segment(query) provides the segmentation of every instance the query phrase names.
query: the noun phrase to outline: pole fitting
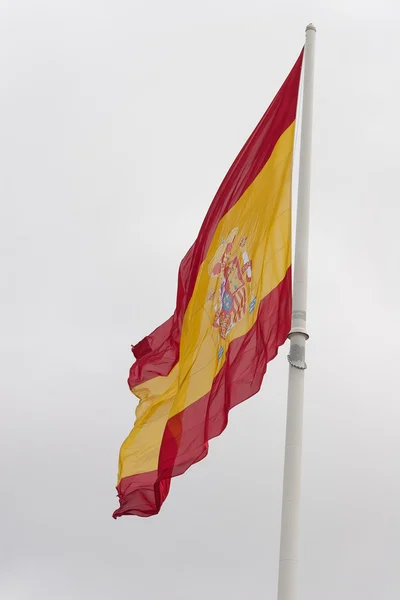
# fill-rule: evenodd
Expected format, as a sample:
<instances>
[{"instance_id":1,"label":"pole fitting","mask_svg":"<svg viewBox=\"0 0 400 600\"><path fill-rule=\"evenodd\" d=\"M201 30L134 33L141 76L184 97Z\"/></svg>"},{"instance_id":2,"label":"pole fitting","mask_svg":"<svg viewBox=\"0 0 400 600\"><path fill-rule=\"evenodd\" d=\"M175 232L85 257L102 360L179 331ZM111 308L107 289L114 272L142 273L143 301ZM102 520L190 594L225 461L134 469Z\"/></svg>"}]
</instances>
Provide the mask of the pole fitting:
<instances>
[{"instance_id":1,"label":"pole fitting","mask_svg":"<svg viewBox=\"0 0 400 600\"><path fill-rule=\"evenodd\" d=\"M298 369L304 370L308 367L305 361L305 346L302 344L298 344L291 342L290 349L290 353L287 358L290 365Z\"/></svg>"}]
</instances>

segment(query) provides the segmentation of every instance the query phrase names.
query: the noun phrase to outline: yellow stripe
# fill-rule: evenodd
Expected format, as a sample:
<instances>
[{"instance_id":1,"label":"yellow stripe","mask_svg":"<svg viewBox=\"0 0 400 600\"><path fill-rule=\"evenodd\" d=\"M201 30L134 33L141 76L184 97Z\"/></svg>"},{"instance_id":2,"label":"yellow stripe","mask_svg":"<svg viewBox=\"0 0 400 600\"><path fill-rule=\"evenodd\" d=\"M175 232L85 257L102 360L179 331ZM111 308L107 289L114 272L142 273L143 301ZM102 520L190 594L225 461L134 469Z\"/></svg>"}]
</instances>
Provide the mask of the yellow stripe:
<instances>
[{"instance_id":1,"label":"yellow stripe","mask_svg":"<svg viewBox=\"0 0 400 600\"><path fill-rule=\"evenodd\" d=\"M257 318L259 302L266 296L282 281L291 263L291 179L293 140L295 123L293 123L279 139L270 158L260 173L238 201L219 223L205 259L200 268L193 294L185 314L181 336L179 362L167 377L157 377L131 389L140 399L136 412L136 425L121 448L119 478L157 469L159 449L167 420L183 410L210 391L213 380L224 364L229 343L250 330ZM218 260L232 231L236 234L231 254L232 259L236 254L243 266L241 239L247 238L245 249L252 263L252 274L251 283L245 286L247 299L245 316L230 331L225 340L221 338L219 329L213 325L222 279L210 275L210 271ZM249 312L249 303L253 296L257 299L253 312ZM224 352L218 359L218 352L221 347ZM215 298L209 299L213 292Z\"/></svg>"}]
</instances>

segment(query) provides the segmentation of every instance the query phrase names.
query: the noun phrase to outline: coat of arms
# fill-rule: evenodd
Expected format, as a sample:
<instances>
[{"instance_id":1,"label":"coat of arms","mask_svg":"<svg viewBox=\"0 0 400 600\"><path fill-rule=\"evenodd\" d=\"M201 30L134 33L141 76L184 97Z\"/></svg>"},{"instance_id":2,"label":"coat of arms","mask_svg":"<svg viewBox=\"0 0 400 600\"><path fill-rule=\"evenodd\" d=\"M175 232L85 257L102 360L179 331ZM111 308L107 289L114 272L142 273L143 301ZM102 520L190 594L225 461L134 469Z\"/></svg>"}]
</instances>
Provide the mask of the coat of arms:
<instances>
[{"instance_id":1,"label":"coat of arms","mask_svg":"<svg viewBox=\"0 0 400 600\"><path fill-rule=\"evenodd\" d=\"M247 311L252 312L255 305L255 298L251 300L249 308L248 301L251 292L250 287L252 275L252 264L246 249L246 237L242 237L239 243L238 236L238 228L234 228L230 233L227 238L223 239L212 260L209 264L208 270L211 277L219 278L219 284L217 292L211 292L208 299L214 301L215 318L213 324L219 331L220 337L225 340L231 330L245 315ZM223 351L220 347L219 358Z\"/></svg>"}]
</instances>

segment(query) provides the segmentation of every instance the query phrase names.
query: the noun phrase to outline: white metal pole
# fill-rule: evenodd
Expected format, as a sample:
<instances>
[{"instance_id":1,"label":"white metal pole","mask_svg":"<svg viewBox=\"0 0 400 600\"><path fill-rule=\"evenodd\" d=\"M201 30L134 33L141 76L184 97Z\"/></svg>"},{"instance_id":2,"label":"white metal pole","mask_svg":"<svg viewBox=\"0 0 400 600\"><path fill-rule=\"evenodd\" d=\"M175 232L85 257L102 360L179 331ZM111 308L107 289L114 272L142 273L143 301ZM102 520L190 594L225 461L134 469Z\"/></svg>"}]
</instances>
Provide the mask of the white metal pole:
<instances>
[{"instance_id":1,"label":"white metal pole","mask_svg":"<svg viewBox=\"0 0 400 600\"><path fill-rule=\"evenodd\" d=\"M304 383L305 359L305 344L308 337L306 326L308 254L310 190L313 92L314 68L314 55L316 28L311 23L306 29L305 53L303 63L303 91L299 169L298 197L294 269L292 326L290 334L289 375L286 434L282 511L278 595L278 600L297 600L297 580L299 537L299 520L302 440Z\"/></svg>"}]
</instances>

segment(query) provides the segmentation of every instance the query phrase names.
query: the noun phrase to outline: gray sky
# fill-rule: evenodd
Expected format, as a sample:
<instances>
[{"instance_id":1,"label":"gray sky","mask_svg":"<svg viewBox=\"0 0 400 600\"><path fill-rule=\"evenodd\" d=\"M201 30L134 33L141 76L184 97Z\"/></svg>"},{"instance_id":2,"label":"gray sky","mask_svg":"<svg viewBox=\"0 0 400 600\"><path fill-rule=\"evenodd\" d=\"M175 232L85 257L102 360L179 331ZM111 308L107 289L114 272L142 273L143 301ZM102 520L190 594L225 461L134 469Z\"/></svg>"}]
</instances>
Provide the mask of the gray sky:
<instances>
[{"instance_id":1,"label":"gray sky","mask_svg":"<svg viewBox=\"0 0 400 600\"><path fill-rule=\"evenodd\" d=\"M175 481L159 517L111 519L117 504L115 490L118 450L133 421L134 399L125 383L132 358L129 347L171 315L174 306L178 265L195 236L220 181L291 68L301 48L305 26L311 19L318 27L316 63L315 120L310 256L308 369L306 390L301 527L300 600L369 600L397 598L400 585L398 546L400 523L398 360L398 183L400 8L397 1L245 0L146 0L4 0L0 5L0 200L1 287L0 554L0 597L9 600L109 600L119 597L174 600L276 598L287 375L286 347L272 364L259 395L233 410L227 432L212 442L208 458Z\"/></svg>"}]
</instances>

